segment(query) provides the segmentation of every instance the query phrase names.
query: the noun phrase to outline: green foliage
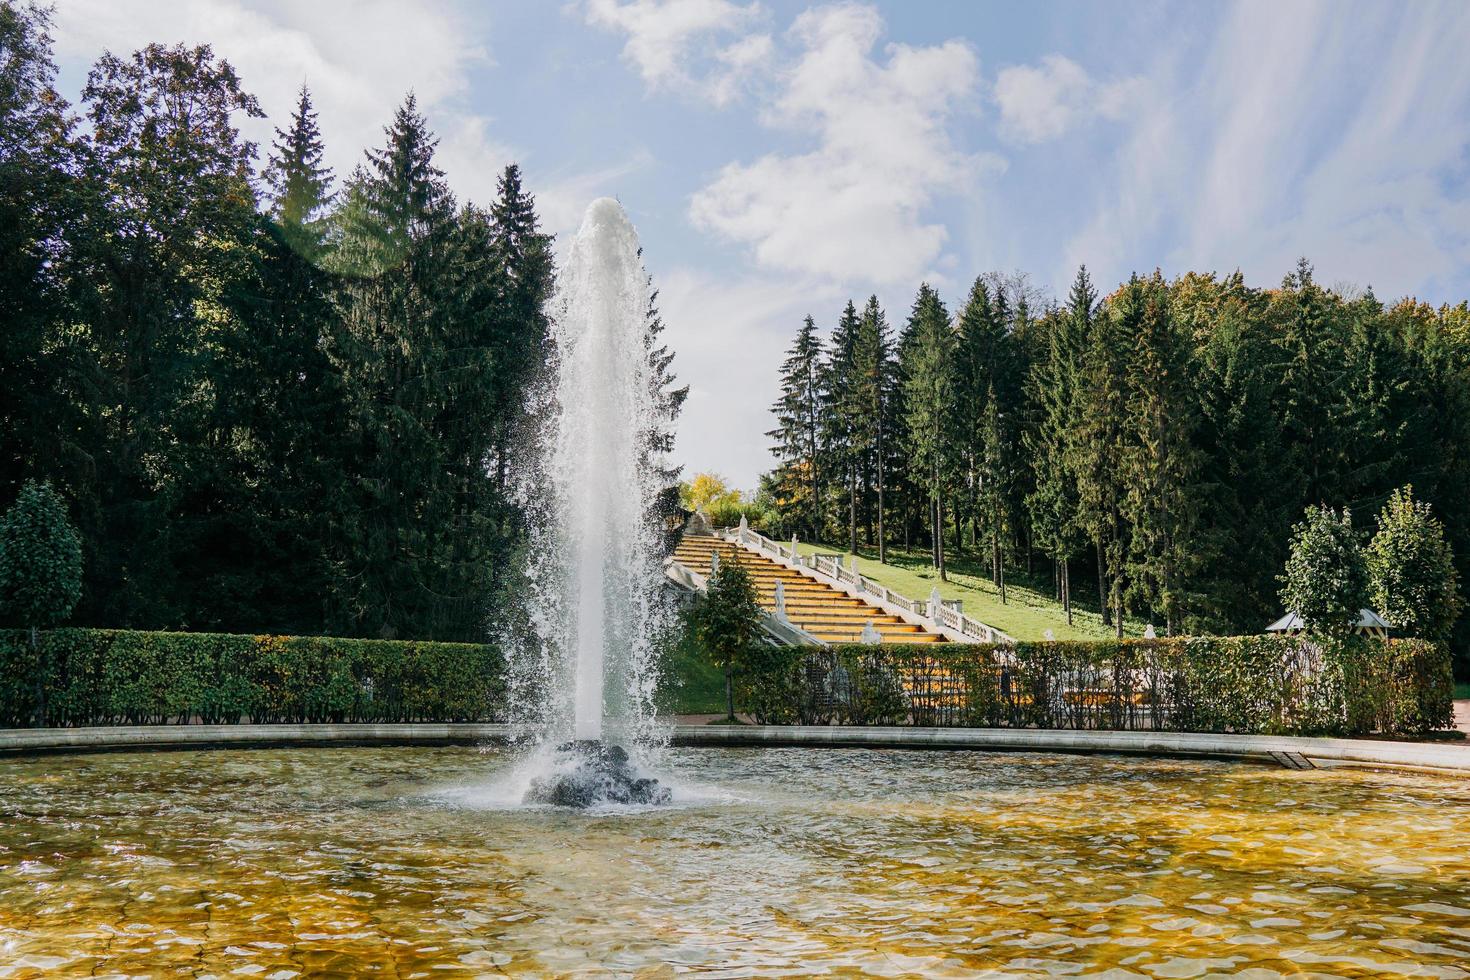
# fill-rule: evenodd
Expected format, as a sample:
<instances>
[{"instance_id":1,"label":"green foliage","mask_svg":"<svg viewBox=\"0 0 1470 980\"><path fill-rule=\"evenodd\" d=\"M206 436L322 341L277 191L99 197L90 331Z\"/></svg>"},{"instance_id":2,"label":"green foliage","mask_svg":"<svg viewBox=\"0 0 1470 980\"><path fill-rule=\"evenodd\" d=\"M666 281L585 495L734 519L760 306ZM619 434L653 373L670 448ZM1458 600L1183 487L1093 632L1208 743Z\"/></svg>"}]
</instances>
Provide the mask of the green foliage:
<instances>
[{"instance_id":1,"label":"green foliage","mask_svg":"<svg viewBox=\"0 0 1470 980\"><path fill-rule=\"evenodd\" d=\"M1010 648L981 645L851 645L816 651L771 653L742 677L741 704L759 719L777 723L880 725L887 724L1121 730L1140 729L1253 734L1418 736L1451 725L1451 677L1447 652L1419 640L1381 640L1358 636L1317 639L1276 636L1233 637L1018 644Z\"/></svg>"},{"instance_id":2,"label":"green foliage","mask_svg":"<svg viewBox=\"0 0 1470 980\"><path fill-rule=\"evenodd\" d=\"M1396 634L1445 643L1463 606L1452 554L1445 539L1443 526L1431 513L1430 504L1415 500L1411 485L1396 490L1378 516L1376 532L1367 549L1366 561L1373 607L1390 624Z\"/></svg>"},{"instance_id":3,"label":"green foliage","mask_svg":"<svg viewBox=\"0 0 1470 980\"><path fill-rule=\"evenodd\" d=\"M1345 635L1356 627L1362 610L1369 602L1368 579L1360 539L1347 510L1336 511L1329 507L1307 508L1303 520L1293 528L1291 552L1282 575L1280 597L1286 608L1299 614L1308 632Z\"/></svg>"},{"instance_id":4,"label":"green foliage","mask_svg":"<svg viewBox=\"0 0 1470 980\"><path fill-rule=\"evenodd\" d=\"M1061 304L1043 303L1020 277L980 276L947 334L932 328L942 317L910 316L895 345L900 369L886 400L885 440L897 451L876 453L852 406L863 318L850 302L829 336L827 369L819 378L823 423L817 437L828 515L818 539L854 550L864 529L867 547L887 563L890 545L958 556L967 546L986 551L997 593L1009 568L1018 580L1045 581L1032 566L1037 557L1050 559L1051 596L1068 617L1078 601L1117 627L1124 615L1164 626L1168 632L1251 632L1280 614L1277 577L1287 559L1292 526L1306 506L1382 501L1406 478L1439 518L1460 581L1470 569L1470 455L1470 305L1430 306L1408 298L1386 308L1370 291L1328 290L1303 260L1274 288L1249 287L1240 273L1134 276L1101 298L1084 267ZM931 440L933 390L913 400L946 366L952 385L945 440ZM1470 655L1470 622L1462 609L1448 640L1461 658ZM933 473L930 443L952 456L947 472ZM914 311L937 309L938 295L923 285ZM781 497L797 474L778 470L770 486ZM936 341L953 349L942 363L925 353Z\"/></svg>"},{"instance_id":5,"label":"green foliage","mask_svg":"<svg viewBox=\"0 0 1470 980\"><path fill-rule=\"evenodd\" d=\"M18 498L0 521L0 619L29 628L48 628L67 620L80 598L82 589L82 552L79 537L68 520L65 503L50 484L27 481Z\"/></svg>"},{"instance_id":6,"label":"green foliage","mask_svg":"<svg viewBox=\"0 0 1470 980\"><path fill-rule=\"evenodd\" d=\"M0 631L0 728L31 724L37 687L43 691L51 724L63 726L184 723L458 722L499 720L504 717L504 662L496 648L480 645L306 637L62 629L42 633L39 659L31 650L22 631Z\"/></svg>"},{"instance_id":7,"label":"green foliage","mask_svg":"<svg viewBox=\"0 0 1470 980\"><path fill-rule=\"evenodd\" d=\"M762 613L757 592L749 571L736 555L727 560L721 561L717 570L709 577L704 594L698 597L690 618L695 638L712 662L725 673L728 716L734 717L732 684L734 676L745 667L745 659L757 644Z\"/></svg>"}]
</instances>

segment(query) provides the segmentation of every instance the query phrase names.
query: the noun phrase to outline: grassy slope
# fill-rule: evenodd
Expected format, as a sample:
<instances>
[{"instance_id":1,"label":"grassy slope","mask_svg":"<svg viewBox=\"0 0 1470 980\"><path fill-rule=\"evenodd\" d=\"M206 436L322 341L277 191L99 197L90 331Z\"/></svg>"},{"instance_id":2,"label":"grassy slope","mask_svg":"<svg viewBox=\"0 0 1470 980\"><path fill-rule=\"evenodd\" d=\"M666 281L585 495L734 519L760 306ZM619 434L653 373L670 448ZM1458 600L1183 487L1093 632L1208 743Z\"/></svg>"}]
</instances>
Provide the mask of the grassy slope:
<instances>
[{"instance_id":1,"label":"grassy slope","mask_svg":"<svg viewBox=\"0 0 1470 980\"><path fill-rule=\"evenodd\" d=\"M858 550L859 572L912 599L926 599L936 583L944 599L962 599L964 613L1021 640L1040 640L1049 628L1057 639L1095 639L1112 637L1112 628L1103 626L1099 613L1073 605L1073 625L1069 627L1060 605L1048 593L1033 586L1050 589L1049 573L1045 582L1023 584L1018 576L1007 581L1007 603L1001 604L998 590L989 582L988 565L967 554L947 561L948 582L941 582L931 565L928 551L910 551L889 547L887 565L878 564L875 551ZM800 552L843 553L846 564L845 548L798 543ZM1127 635L1141 635L1144 624L1129 621L1124 628Z\"/></svg>"},{"instance_id":2,"label":"grassy slope","mask_svg":"<svg viewBox=\"0 0 1470 980\"><path fill-rule=\"evenodd\" d=\"M1455 686L1454 698L1458 700L1470 699L1470 683L1457 683Z\"/></svg>"},{"instance_id":3,"label":"grassy slope","mask_svg":"<svg viewBox=\"0 0 1470 980\"><path fill-rule=\"evenodd\" d=\"M662 679L658 700L660 712L676 714L694 714L723 713L725 708L724 674L709 660L687 634L669 650L662 664Z\"/></svg>"}]
</instances>

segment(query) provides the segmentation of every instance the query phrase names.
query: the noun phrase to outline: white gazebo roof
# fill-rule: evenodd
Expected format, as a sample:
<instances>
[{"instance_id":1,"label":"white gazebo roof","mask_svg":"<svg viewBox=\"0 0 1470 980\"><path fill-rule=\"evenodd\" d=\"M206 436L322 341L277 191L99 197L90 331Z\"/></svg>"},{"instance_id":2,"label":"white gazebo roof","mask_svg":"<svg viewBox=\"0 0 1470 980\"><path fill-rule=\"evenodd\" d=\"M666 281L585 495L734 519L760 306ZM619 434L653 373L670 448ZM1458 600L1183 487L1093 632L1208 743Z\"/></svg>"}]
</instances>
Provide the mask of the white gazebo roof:
<instances>
[{"instance_id":1,"label":"white gazebo roof","mask_svg":"<svg viewBox=\"0 0 1470 980\"><path fill-rule=\"evenodd\" d=\"M1392 628L1384 619L1371 609L1363 608L1360 612L1359 620L1354 627L1359 630L1376 630L1387 631ZM1294 611L1289 611L1286 615L1266 627L1267 632L1298 631L1305 628L1303 621L1299 614Z\"/></svg>"}]
</instances>

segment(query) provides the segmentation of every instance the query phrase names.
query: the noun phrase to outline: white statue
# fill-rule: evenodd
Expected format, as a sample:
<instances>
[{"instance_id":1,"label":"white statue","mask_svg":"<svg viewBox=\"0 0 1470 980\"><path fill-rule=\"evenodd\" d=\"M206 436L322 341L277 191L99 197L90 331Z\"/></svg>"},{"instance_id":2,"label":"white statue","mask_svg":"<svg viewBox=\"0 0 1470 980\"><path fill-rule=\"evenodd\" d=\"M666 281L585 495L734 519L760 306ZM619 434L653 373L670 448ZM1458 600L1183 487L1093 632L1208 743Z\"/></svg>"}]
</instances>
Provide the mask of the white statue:
<instances>
[{"instance_id":1,"label":"white statue","mask_svg":"<svg viewBox=\"0 0 1470 980\"><path fill-rule=\"evenodd\" d=\"M929 596L929 610L930 618L937 621L940 614L940 610L942 606L942 600L937 586L933 586Z\"/></svg>"},{"instance_id":2,"label":"white statue","mask_svg":"<svg viewBox=\"0 0 1470 980\"><path fill-rule=\"evenodd\" d=\"M1055 638L1054 631L1049 628L1044 631L1043 637L1046 642L1054 642Z\"/></svg>"},{"instance_id":3,"label":"white statue","mask_svg":"<svg viewBox=\"0 0 1470 980\"><path fill-rule=\"evenodd\" d=\"M1157 635L1153 625L1151 623L1146 626L1143 636L1146 639L1155 639Z\"/></svg>"},{"instance_id":4,"label":"white statue","mask_svg":"<svg viewBox=\"0 0 1470 980\"><path fill-rule=\"evenodd\" d=\"M717 550L711 552L711 560L710 573L712 577L718 574L719 568L719 552Z\"/></svg>"},{"instance_id":5,"label":"white statue","mask_svg":"<svg viewBox=\"0 0 1470 980\"><path fill-rule=\"evenodd\" d=\"M876 645L881 643L882 638L880 633L875 627L873 619L868 619L860 635L860 642L866 645Z\"/></svg>"},{"instance_id":6,"label":"white statue","mask_svg":"<svg viewBox=\"0 0 1470 980\"><path fill-rule=\"evenodd\" d=\"M775 600L775 609L778 616L783 619L787 618L785 603L785 594L784 585L782 581L778 579L775 585L774 602Z\"/></svg>"}]
</instances>

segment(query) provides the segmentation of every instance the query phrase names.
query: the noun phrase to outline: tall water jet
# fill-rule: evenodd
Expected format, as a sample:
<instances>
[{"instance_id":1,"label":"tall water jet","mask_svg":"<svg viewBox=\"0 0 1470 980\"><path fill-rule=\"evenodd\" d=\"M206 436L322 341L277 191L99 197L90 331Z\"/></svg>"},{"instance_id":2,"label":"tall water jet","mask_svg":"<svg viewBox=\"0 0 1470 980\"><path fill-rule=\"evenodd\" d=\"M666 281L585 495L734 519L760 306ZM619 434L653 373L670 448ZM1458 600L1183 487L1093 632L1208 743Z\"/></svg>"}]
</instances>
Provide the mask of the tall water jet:
<instances>
[{"instance_id":1,"label":"tall water jet","mask_svg":"<svg viewBox=\"0 0 1470 980\"><path fill-rule=\"evenodd\" d=\"M633 743L649 735L654 723L654 642L662 620L660 532L656 509L666 467L657 434L662 424L650 352L650 294L635 230L619 203L605 197L590 204L559 273L552 334L555 372L536 414L543 422L536 471L540 477L525 501L539 517L532 532L534 644L513 668L513 698L522 700L520 719L537 721L554 741L567 743L547 774L533 783L531 797L540 802L591 802L600 796L645 803L667 793L648 780L636 780L624 751L604 739Z\"/></svg>"}]
</instances>

